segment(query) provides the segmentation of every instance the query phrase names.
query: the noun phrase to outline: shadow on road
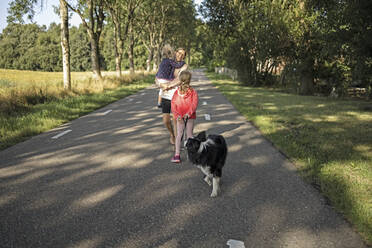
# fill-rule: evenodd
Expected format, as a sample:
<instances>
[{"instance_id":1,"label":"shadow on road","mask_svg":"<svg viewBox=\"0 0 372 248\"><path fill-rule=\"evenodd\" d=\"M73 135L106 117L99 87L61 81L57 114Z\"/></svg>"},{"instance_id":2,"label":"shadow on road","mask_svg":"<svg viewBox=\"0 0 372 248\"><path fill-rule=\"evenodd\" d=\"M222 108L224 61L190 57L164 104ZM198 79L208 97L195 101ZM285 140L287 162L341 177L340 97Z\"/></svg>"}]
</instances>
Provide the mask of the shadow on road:
<instances>
[{"instance_id":1,"label":"shadow on road","mask_svg":"<svg viewBox=\"0 0 372 248\"><path fill-rule=\"evenodd\" d=\"M247 247L362 247L361 241L346 224L324 201L313 188L302 182L289 162L263 138L255 128L245 121L217 90L198 72L194 78L201 102L206 100L207 106L199 105L198 116L195 133L203 130L224 135L229 146L229 154L223 174L222 195L214 199L209 197L211 190L202 180L202 173L186 161L179 165L169 163L173 150L161 121L159 110L155 108L156 90L152 88L140 92L72 122L60 128L73 130L69 134L56 140L49 138L61 130L53 130L1 152L2 161L0 165L0 225L1 247L225 247L228 239L242 240ZM109 108L114 110L106 117L99 114ZM212 120L206 121L203 114L211 114Z\"/></svg>"}]
</instances>

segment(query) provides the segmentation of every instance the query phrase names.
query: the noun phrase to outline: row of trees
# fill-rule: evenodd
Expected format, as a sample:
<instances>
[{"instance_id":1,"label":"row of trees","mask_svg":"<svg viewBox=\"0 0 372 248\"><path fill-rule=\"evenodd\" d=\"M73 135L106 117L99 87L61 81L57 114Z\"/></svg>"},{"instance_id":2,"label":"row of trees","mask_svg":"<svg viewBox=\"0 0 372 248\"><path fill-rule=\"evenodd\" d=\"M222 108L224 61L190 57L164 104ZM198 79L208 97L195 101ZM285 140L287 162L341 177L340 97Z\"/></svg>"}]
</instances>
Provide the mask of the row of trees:
<instances>
[{"instance_id":1,"label":"row of trees","mask_svg":"<svg viewBox=\"0 0 372 248\"><path fill-rule=\"evenodd\" d=\"M60 36L61 30L60 25L53 23L47 28L36 24L18 24L12 23L7 26L0 35L0 68L56 72L57 71L62 71L62 54ZM69 29L70 47L70 65L71 71L88 71L92 69L90 54L90 42L86 30L82 24L78 27L72 27ZM99 58L101 69L109 71L115 71L116 67L115 62L115 55L113 43L114 35L112 26L107 25L104 29L100 43L100 53ZM143 44L139 43L134 46L134 68L143 69L147 67L146 61L147 57L146 48ZM129 69L128 53L123 53L124 59L121 64L122 69Z\"/></svg>"},{"instance_id":2,"label":"row of trees","mask_svg":"<svg viewBox=\"0 0 372 248\"><path fill-rule=\"evenodd\" d=\"M297 78L299 83L298 90L300 94L312 94L317 86L324 85L329 92L334 87L342 93L351 85L369 88L371 93L372 79L372 0L331 0L327 1L311 0L239 0L229 1L203 0L201 11L210 31L215 34L214 46L210 49L214 54L213 64L224 63L228 66L237 69L242 80L250 84L259 85L277 82L272 76L276 69L280 69L280 83L285 84L290 76L293 83Z\"/></svg>"},{"instance_id":3,"label":"row of trees","mask_svg":"<svg viewBox=\"0 0 372 248\"><path fill-rule=\"evenodd\" d=\"M46 70L63 69L66 73L69 64L72 70L86 70L90 65L95 76L101 79L100 68L111 70L115 69L120 77L122 67L129 68L132 72L136 66L144 67L148 70L156 69L160 61L160 49L165 43L185 47L189 54L188 63L192 65L206 65L210 68L217 66L226 66L238 70L239 77L242 82L256 86L278 84L284 86L293 85L300 94L312 94L316 91L327 93L336 88L341 95L350 86L358 86L367 88L372 96L372 0L331 0L327 1L311 0L203 0L199 11L203 20L196 19L197 12L192 0L60 0L61 27L51 26L48 30L35 26L26 27L41 35L24 35L25 41L17 44L22 47L18 51L9 44L23 35L20 26L9 26L0 37L0 55L6 58L0 58L0 67L26 68L26 64L34 69ZM10 5L9 23L21 23L25 14L33 15L33 9L43 3L43 0L13 0ZM68 29L68 12L75 12L81 17L82 23L81 27ZM33 39L35 45L26 49L20 44L32 44L26 39ZM31 57L42 58L47 53L43 66ZM55 49L61 41L62 51ZM60 62L63 56L65 63Z\"/></svg>"},{"instance_id":4,"label":"row of trees","mask_svg":"<svg viewBox=\"0 0 372 248\"><path fill-rule=\"evenodd\" d=\"M11 24L6 27L0 37L0 68L11 69L51 71L62 71L62 55L60 41L60 25L52 23L47 30L45 26L41 27L35 24ZM70 29L71 53L71 69L74 71L85 71L91 69L90 65L89 52L89 40L84 29L74 27Z\"/></svg>"},{"instance_id":5,"label":"row of trees","mask_svg":"<svg viewBox=\"0 0 372 248\"><path fill-rule=\"evenodd\" d=\"M61 20L60 33L60 38L62 61L62 66L64 73L64 84L66 88L70 88L71 55L80 52L71 50L73 45L68 22L69 12L73 12L79 15L90 44L90 61L94 77L101 80L102 62L112 63L110 59L105 59L102 55L102 46L106 43L107 47L112 48L117 74L119 77L123 66L122 59L126 50L130 70L134 71L135 63L134 54L136 49L143 47L147 55L146 66L147 70L156 69L160 61L160 50L165 43L169 43L184 47L190 51L193 40L195 40L194 33L196 22L196 11L192 0L165 0L161 1L141 0L60 0L59 11ZM26 14L32 19L36 7L42 6L44 0L14 0L10 3L9 10L8 23L23 23L23 19ZM1 42L8 37L7 33L2 35ZM28 48L29 53L33 53L37 48L33 51ZM14 25L5 31L11 31ZM40 38L34 36L37 43ZM22 62L16 62L17 67ZM80 53L81 57L85 55Z\"/></svg>"}]
</instances>

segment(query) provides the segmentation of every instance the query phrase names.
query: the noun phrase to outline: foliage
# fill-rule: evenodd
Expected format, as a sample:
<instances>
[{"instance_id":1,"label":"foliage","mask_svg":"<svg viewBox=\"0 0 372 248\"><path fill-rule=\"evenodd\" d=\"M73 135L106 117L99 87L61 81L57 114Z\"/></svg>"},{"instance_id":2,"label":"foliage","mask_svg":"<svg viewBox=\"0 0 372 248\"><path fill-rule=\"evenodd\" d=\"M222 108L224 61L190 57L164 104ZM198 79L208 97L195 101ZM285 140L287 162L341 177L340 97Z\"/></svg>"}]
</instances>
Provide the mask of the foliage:
<instances>
[{"instance_id":1,"label":"foliage","mask_svg":"<svg viewBox=\"0 0 372 248\"><path fill-rule=\"evenodd\" d=\"M146 61L151 56L151 60L158 54L165 42L170 42L175 47L184 47L190 52L196 51L195 47L196 13L192 0L184 1L112 0L93 1L95 8L105 7L105 16L109 13L109 6L115 7L120 19L124 22L128 18L135 18L133 35L134 39L134 64L137 69L146 68ZM0 36L0 68L29 70L56 71L62 70L61 56L59 27L55 25L47 29L34 24L24 24L23 18L26 14L31 21L35 12L34 8L41 7L44 1L40 0L12 0L8 27ZM71 71L86 71L92 69L91 39L86 27L91 27L87 17L89 9L84 1L69 1L69 7L79 14L86 22L77 27L70 27ZM111 14L104 24L98 48L99 63L103 70L115 70L115 35L113 21ZM127 25L121 25L123 48L127 51L129 42L126 31ZM129 64L128 52L124 52L123 56L122 69L128 68ZM151 32L155 38L154 43L147 41ZM26 40L18 44L16 39ZM149 56L149 49L152 50L153 55ZM201 56L200 50L196 55ZM148 29L152 25L153 29ZM189 58L189 62L194 61Z\"/></svg>"},{"instance_id":2,"label":"foliage","mask_svg":"<svg viewBox=\"0 0 372 248\"><path fill-rule=\"evenodd\" d=\"M70 36L71 62L70 60L71 66L71 71L89 71L91 68L90 45L89 39L87 33L85 29L81 24L78 28L74 27L70 28Z\"/></svg>"},{"instance_id":3,"label":"foliage","mask_svg":"<svg viewBox=\"0 0 372 248\"><path fill-rule=\"evenodd\" d=\"M216 66L226 66L238 70L240 80L246 84L258 86L269 86L276 84L302 94L322 93L328 94L335 89L339 95L344 95L349 87L365 87L372 98L372 2L368 0L353 1L285 0L240 0L228 1L204 0L199 11L204 19L197 19L197 12L192 1L111 0L99 1L94 0L93 5L104 9L106 19L99 45L99 61L103 70L115 70L115 38L114 11L122 22L121 29L123 49L121 65L123 69L130 67L129 43L134 45L134 64L136 68L145 68L150 69L152 64L156 68L160 58L160 49L166 42L176 47L185 47L189 55L187 62L193 66L206 66L211 69ZM24 69L50 71L61 71L58 27L40 27L35 24L22 24L24 15L34 16L34 6L42 8L43 0L13 0L10 5L9 25L0 36L0 68ZM71 66L72 71L85 71L92 69L91 40L85 28L81 26L70 28ZM69 1L70 7L79 12L84 20L87 20L88 8L84 1ZM134 27L129 36L128 30L129 17Z\"/></svg>"},{"instance_id":4,"label":"foliage","mask_svg":"<svg viewBox=\"0 0 372 248\"><path fill-rule=\"evenodd\" d=\"M357 86L371 88L372 72L371 64L372 58L372 2L368 0L356 1L280 0L225 1L205 0L202 5L201 11L206 21L207 26L214 35L214 40L210 40L214 53L219 52L222 56L215 56L213 64L223 65L237 69L241 80L249 85L265 85L270 84L269 75L273 73L275 67L281 66L281 87L293 83L285 79L293 78L291 74L295 73L299 81L291 86L298 92L304 94L312 94L319 84L326 83L328 91L334 87L338 89L341 95L350 86Z\"/></svg>"},{"instance_id":5,"label":"foliage","mask_svg":"<svg viewBox=\"0 0 372 248\"><path fill-rule=\"evenodd\" d=\"M0 46L0 68L15 69L15 68L22 69L33 69L34 65L27 60L31 59L36 60L31 53L32 58L29 58L30 54L26 54L29 50L36 46L36 43L38 38L38 34L44 32L41 27L35 24L10 24L4 29L1 37Z\"/></svg>"}]
</instances>

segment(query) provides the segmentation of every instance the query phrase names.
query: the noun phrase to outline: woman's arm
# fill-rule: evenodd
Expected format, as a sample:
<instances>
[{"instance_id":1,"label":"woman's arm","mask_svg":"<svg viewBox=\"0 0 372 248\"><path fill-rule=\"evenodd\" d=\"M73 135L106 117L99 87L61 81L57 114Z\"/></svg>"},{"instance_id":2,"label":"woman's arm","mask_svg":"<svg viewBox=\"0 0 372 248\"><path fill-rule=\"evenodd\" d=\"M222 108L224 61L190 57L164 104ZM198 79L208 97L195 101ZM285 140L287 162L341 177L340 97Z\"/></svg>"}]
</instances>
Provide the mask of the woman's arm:
<instances>
[{"instance_id":1,"label":"woman's arm","mask_svg":"<svg viewBox=\"0 0 372 248\"><path fill-rule=\"evenodd\" d=\"M174 73L175 79L170 82L166 84L164 84L164 88L162 89L168 90L175 87L180 85L181 81L180 83L179 76L182 71L184 71L188 69L188 65L186 64L184 64L181 68L177 69L176 68Z\"/></svg>"}]
</instances>

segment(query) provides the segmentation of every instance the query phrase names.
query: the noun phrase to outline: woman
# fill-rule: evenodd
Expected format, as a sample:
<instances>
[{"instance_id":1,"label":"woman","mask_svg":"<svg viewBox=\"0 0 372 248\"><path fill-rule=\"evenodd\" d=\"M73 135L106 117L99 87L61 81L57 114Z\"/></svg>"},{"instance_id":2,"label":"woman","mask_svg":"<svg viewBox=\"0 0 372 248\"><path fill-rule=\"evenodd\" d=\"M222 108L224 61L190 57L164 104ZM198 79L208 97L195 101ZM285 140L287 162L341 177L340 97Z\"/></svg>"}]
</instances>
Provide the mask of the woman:
<instances>
[{"instance_id":1,"label":"woman","mask_svg":"<svg viewBox=\"0 0 372 248\"><path fill-rule=\"evenodd\" d=\"M171 112L171 101L174 93L176 89L177 88L173 87L179 83L179 73L182 71L187 69L187 64L186 64L181 68L177 69L176 68L174 73L175 79L170 83L171 87L167 86L166 85L161 94L161 105L163 117L163 122L165 126L169 132L170 136L170 143L174 145L175 144L176 130L176 121L173 117L173 121L172 122L170 114ZM175 58L177 62L183 61L185 59L186 55L186 51L182 48L178 48L176 51Z\"/></svg>"}]
</instances>

